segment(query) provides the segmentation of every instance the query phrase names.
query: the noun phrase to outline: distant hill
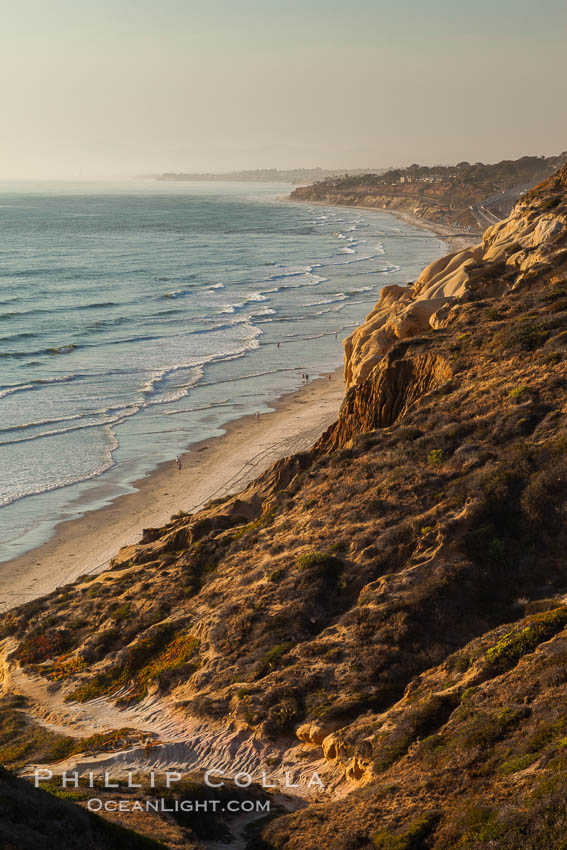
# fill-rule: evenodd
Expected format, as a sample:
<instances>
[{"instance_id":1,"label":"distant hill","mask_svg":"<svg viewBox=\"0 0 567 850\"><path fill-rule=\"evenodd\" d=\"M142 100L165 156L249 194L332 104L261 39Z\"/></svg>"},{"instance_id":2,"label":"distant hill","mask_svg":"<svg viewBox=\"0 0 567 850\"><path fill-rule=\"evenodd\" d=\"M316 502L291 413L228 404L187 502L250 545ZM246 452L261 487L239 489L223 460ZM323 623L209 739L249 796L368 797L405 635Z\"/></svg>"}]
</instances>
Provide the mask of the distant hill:
<instances>
[{"instance_id":1,"label":"distant hill","mask_svg":"<svg viewBox=\"0 0 567 850\"><path fill-rule=\"evenodd\" d=\"M435 222L481 230L489 224L508 215L521 194L549 176L567 161L567 152L551 157L525 156L517 160L505 160L495 164L461 162L456 165L427 167L415 164L405 169L394 169L381 173L351 174L347 176L323 178L311 185L295 189L290 196L294 199L345 205L373 207L404 211Z\"/></svg>"},{"instance_id":2,"label":"distant hill","mask_svg":"<svg viewBox=\"0 0 567 850\"><path fill-rule=\"evenodd\" d=\"M304 184L331 178L347 178L357 175L368 173L368 169L342 170L330 170L317 167L309 169L292 169L288 170L272 169L264 169L246 170L223 173L201 173L167 172L160 175L155 178L161 181L239 181L262 182L277 182L297 184ZM380 169L374 174L382 174L385 169Z\"/></svg>"}]
</instances>

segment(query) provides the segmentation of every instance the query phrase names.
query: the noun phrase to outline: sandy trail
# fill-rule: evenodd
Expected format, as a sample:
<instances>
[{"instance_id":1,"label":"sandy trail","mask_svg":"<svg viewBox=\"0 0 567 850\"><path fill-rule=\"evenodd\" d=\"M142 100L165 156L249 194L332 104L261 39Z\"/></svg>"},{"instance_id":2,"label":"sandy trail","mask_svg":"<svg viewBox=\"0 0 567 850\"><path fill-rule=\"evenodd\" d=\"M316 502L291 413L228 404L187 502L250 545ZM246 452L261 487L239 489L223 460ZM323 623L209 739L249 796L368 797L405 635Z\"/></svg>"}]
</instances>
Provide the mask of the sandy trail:
<instances>
[{"instance_id":1,"label":"sandy trail","mask_svg":"<svg viewBox=\"0 0 567 850\"><path fill-rule=\"evenodd\" d=\"M28 702L24 713L50 731L77 738L83 738L99 733L126 728L140 730L140 742L117 752L81 753L52 765L41 764L40 768L50 768L56 774L77 770L81 775L92 770L97 776L108 770L115 776L124 776L128 770L141 772L175 770L193 772L213 769L230 778L241 772L249 773L255 781L272 783L284 793L295 795L322 795L320 785L309 783L315 771L325 784L324 794L331 793L343 780L343 774L323 759L320 748L314 746L308 758L297 758L302 744L287 749L258 739L252 729L234 722L224 723L186 716L181 705L176 705L174 697L150 694L139 703L119 708L110 698L100 697L85 703L65 702L65 696L72 686L61 686L35 674L23 670L10 656L18 642L10 638L0 643L0 694L12 693L23 695ZM26 772L32 771L35 765L29 765Z\"/></svg>"}]
</instances>

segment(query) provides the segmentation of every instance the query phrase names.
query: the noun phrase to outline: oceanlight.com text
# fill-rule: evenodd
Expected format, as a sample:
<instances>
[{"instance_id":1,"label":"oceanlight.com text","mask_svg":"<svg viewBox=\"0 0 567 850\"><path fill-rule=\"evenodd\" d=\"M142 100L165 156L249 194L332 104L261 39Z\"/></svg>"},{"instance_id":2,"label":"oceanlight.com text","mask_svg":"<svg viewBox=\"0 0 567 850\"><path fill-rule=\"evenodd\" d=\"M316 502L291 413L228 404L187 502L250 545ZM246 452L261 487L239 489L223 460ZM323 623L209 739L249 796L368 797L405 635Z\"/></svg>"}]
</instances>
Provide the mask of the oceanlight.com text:
<instances>
[{"instance_id":1,"label":"oceanlight.com text","mask_svg":"<svg viewBox=\"0 0 567 850\"><path fill-rule=\"evenodd\" d=\"M226 801L214 800L172 800L163 798L144 800L131 800L119 799L103 800L99 798L92 798L87 801L87 808L93 812L147 812L158 813L195 812L216 814L224 812L237 813L270 813L270 800L239 800L235 799Z\"/></svg>"}]
</instances>

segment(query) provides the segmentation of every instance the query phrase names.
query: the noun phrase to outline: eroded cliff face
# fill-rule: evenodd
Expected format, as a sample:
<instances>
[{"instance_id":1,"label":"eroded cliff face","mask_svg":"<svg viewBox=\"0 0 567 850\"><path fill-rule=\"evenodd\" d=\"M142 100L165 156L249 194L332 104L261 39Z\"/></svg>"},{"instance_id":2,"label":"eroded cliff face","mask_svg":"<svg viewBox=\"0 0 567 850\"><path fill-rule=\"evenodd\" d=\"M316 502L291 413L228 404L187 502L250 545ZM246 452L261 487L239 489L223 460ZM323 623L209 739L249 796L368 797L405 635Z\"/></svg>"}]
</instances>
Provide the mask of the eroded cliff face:
<instances>
[{"instance_id":1,"label":"eroded cliff face","mask_svg":"<svg viewBox=\"0 0 567 850\"><path fill-rule=\"evenodd\" d=\"M406 346L400 345L384 355L372 369L366 378L350 388L340 409L337 422L332 425L316 445L316 449L333 451L348 445L358 434L390 426L404 417L415 403L429 392L438 388L452 376L451 362L439 353L421 351L413 356L409 355Z\"/></svg>"},{"instance_id":2,"label":"eroded cliff face","mask_svg":"<svg viewBox=\"0 0 567 850\"><path fill-rule=\"evenodd\" d=\"M490 165L461 163L457 166L432 168L413 166L405 170L397 170L381 175L369 173L326 178L309 185L296 188L290 195L295 200L345 206L357 206L409 213L431 221L446 225L449 221L459 225L468 225L477 230L479 218L470 206L480 204L490 196L502 193L496 208L500 216L508 215L513 205L512 198L520 197L518 187L530 187L549 177L554 170L566 162L567 153L545 160L538 157L524 157L514 162L506 161Z\"/></svg>"}]
</instances>

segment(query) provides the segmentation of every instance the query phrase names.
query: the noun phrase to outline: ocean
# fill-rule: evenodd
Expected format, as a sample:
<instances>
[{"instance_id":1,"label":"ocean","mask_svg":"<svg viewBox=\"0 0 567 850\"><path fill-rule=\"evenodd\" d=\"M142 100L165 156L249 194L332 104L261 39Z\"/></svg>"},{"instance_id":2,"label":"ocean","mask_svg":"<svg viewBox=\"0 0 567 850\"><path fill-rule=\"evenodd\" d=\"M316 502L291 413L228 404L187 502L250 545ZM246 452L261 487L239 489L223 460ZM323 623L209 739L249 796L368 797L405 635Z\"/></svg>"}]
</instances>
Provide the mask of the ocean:
<instances>
[{"instance_id":1,"label":"ocean","mask_svg":"<svg viewBox=\"0 0 567 850\"><path fill-rule=\"evenodd\" d=\"M292 189L280 184L220 183L165 183L139 180L126 183L84 183L0 184L0 561L11 559L48 539L57 523L98 507L133 489L131 484L194 443L223 433L224 424L247 413L269 411L274 399L299 387L304 371L313 379L338 367L342 361L341 341L364 319L384 285L409 282L443 250L439 239L380 212L285 203L277 198Z\"/></svg>"}]
</instances>

